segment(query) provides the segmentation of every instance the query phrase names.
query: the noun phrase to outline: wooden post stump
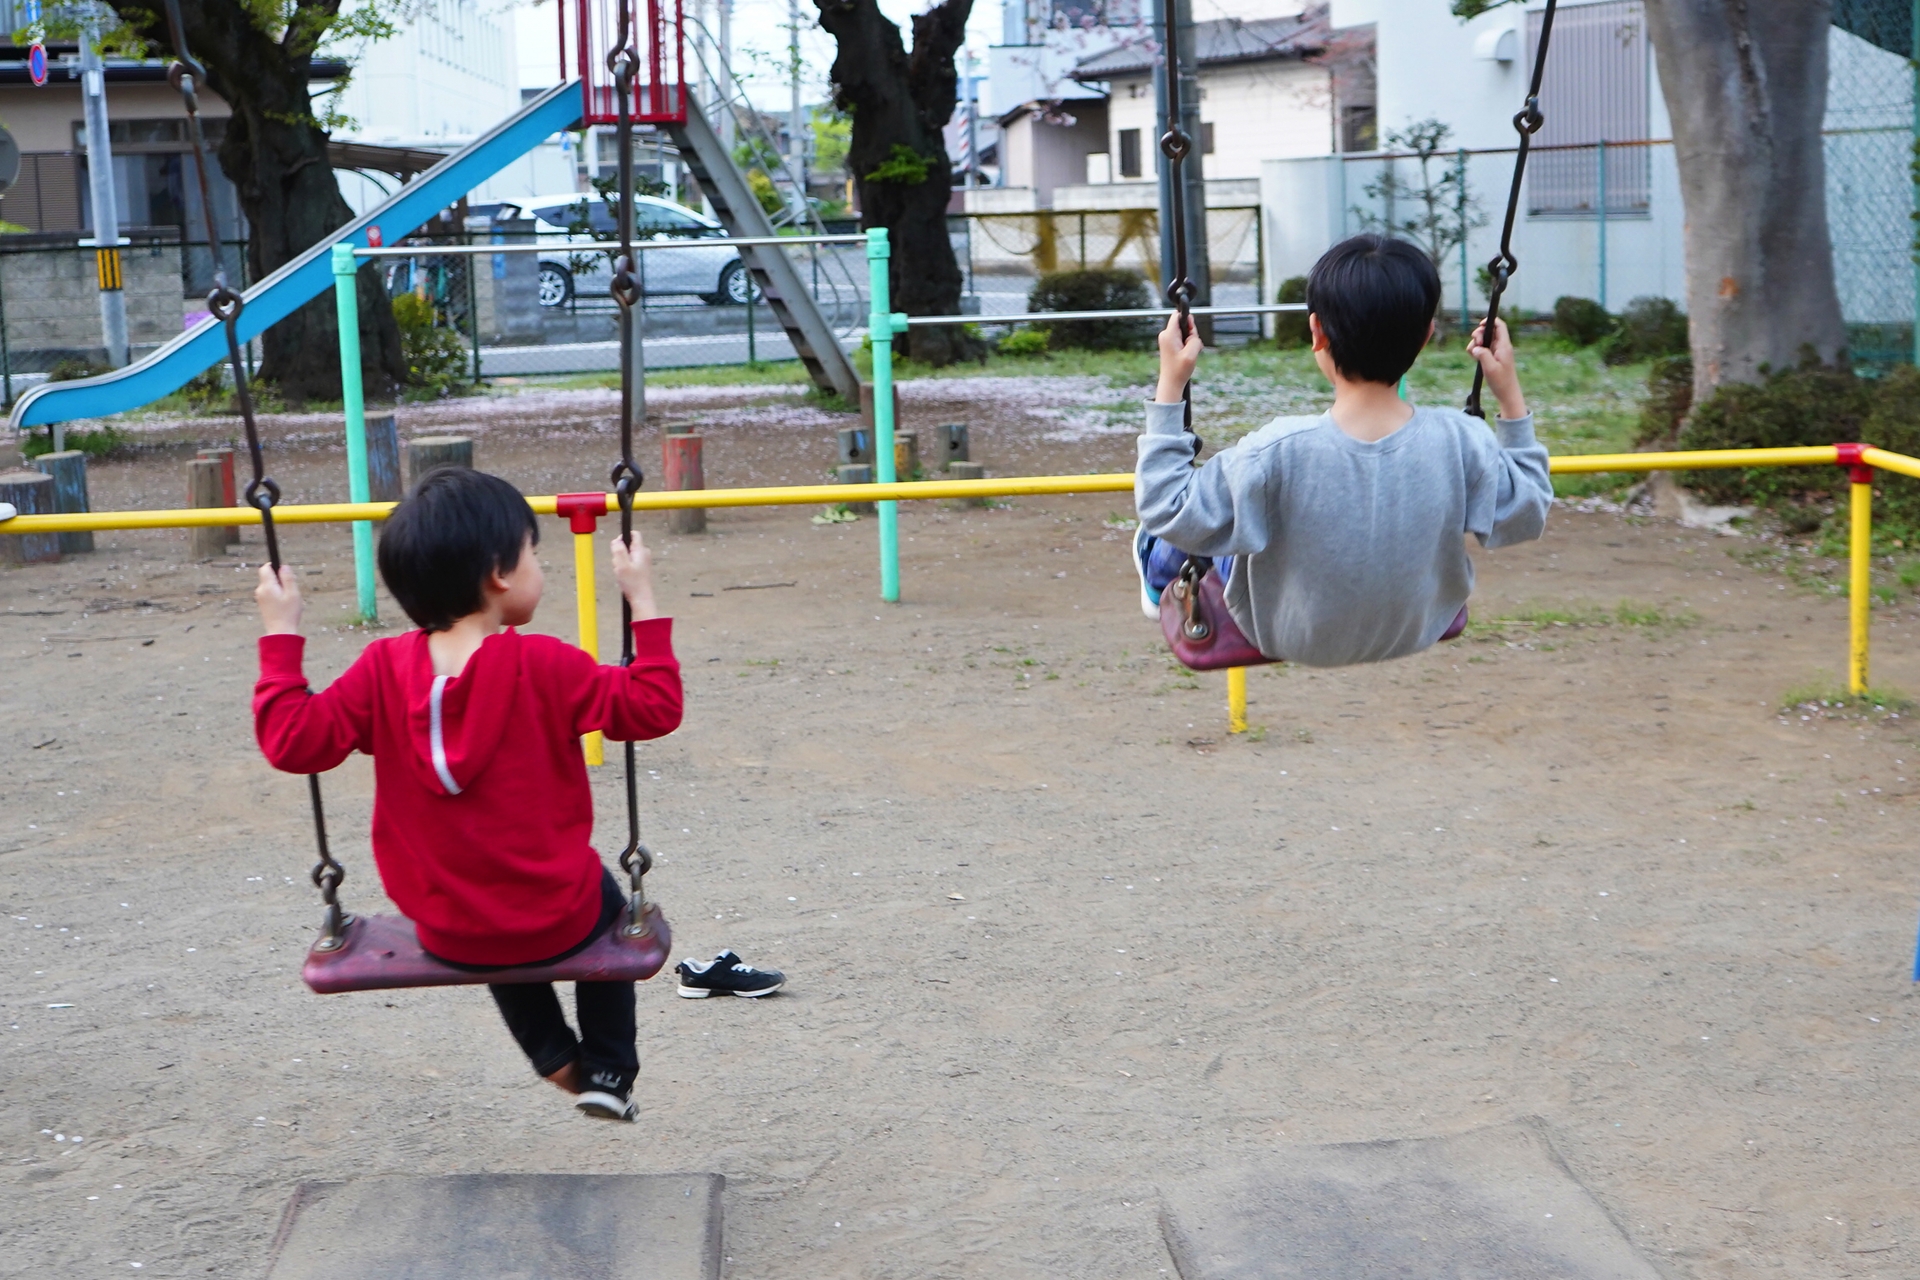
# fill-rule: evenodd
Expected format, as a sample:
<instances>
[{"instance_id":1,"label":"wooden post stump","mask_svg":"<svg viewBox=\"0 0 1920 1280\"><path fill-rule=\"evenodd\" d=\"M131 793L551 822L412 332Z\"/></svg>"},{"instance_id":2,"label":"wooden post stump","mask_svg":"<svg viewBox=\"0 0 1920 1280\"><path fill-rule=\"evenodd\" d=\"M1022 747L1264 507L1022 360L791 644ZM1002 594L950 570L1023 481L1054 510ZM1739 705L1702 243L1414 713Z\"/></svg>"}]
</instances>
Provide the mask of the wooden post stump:
<instances>
[{"instance_id":1,"label":"wooden post stump","mask_svg":"<svg viewBox=\"0 0 1920 1280\"><path fill-rule=\"evenodd\" d=\"M938 441L941 447L941 469L948 469L952 463L970 461L969 427L965 424L951 423L941 425L938 429Z\"/></svg>"},{"instance_id":2,"label":"wooden post stump","mask_svg":"<svg viewBox=\"0 0 1920 1280\"><path fill-rule=\"evenodd\" d=\"M408 442L408 487L417 486L423 476L434 469L445 466L473 468L474 448L472 438L452 436L416 437Z\"/></svg>"},{"instance_id":3,"label":"wooden post stump","mask_svg":"<svg viewBox=\"0 0 1920 1280\"><path fill-rule=\"evenodd\" d=\"M30 463L35 468L53 479L53 512L58 513L84 513L90 511L87 481L87 456L76 449L41 455ZM92 531L76 531L57 534L60 550L64 554L90 553L96 548Z\"/></svg>"},{"instance_id":4,"label":"wooden post stump","mask_svg":"<svg viewBox=\"0 0 1920 1280\"><path fill-rule=\"evenodd\" d=\"M863 423L870 433L874 428L874 396L872 383L862 381L861 386L861 399L860 406ZM894 383L894 430L898 432L902 423L898 383Z\"/></svg>"},{"instance_id":5,"label":"wooden post stump","mask_svg":"<svg viewBox=\"0 0 1920 1280\"><path fill-rule=\"evenodd\" d=\"M222 463L222 483L223 505L236 507L235 452L231 447L213 447L200 449L196 456L202 459L212 459ZM228 526L225 530L227 545L237 545L241 541L239 526Z\"/></svg>"},{"instance_id":6,"label":"wooden post stump","mask_svg":"<svg viewBox=\"0 0 1920 1280\"><path fill-rule=\"evenodd\" d=\"M836 468L839 484L868 484L873 482L873 467L865 464L848 464ZM877 509L874 503L869 501L852 501L845 504L850 512L866 516L875 514Z\"/></svg>"},{"instance_id":7,"label":"wooden post stump","mask_svg":"<svg viewBox=\"0 0 1920 1280\"><path fill-rule=\"evenodd\" d=\"M663 488L668 491L700 490L705 488L702 451L704 438L696 433L670 433L663 436ZM672 509L666 513L669 532L679 534L696 534L706 530L706 510L701 508Z\"/></svg>"},{"instance_id":8,"label":"wooden post stump","mask_svg":"<svg viewBox=\"0 0 1920 1280\"><path fill-rule=\"evenodd\" d=\"M977 480L986 478L986 470L983 464L967 461L955 461L948 464L948 478L956 480ZM992 501L989 497L956 499L951 502L953 506L958 509L991 507Z\"/></svg>"},{"instance_id":9,"label":"wooden post stump","mask_svg":"<svg viewBox=\"0 0 1920 1280\"><path fill-rule=\"evenodd\" d=\"M871 428L844 428L837 431L838 454L837 466L873 464L873 438Z\"/></svg>"},{"instance_id":10,"label":"wooden post stump","mask_svg":"<svg viewBox=\"0 0 1920 1280\"><path fill-rule=\"evenodd\" d=\"M365 423L370 501L397 501L404 495L396 417L389 414L370 418Z\"/></svg>"},{"instance_id":11,"label":"wooden post stump","mask_svg":"<svg viewBox=\"0 0 1920 1280\"><path fill-rule=\"evenodd\" d=\"M0 503L12 506L19 515L54 514L54 478L35 469L0 472ZM59 534L0 535L0 562L25 564L58 562L61 552Z\"/></svg>"},{"instance_id":12,"label":"wooden post stump","mask_svg":"<svg viewBox=\"0 0 1920 1280\"><path fill-rule=\"evenodd\" d=\"M226 506L222 486L222 464L218 459L200 458L188 462L188 506L195 508L218 508ZM188 558L200 561L224 556L227 543L226 530L224 526L203 526L188 529Z\"/></svg>"},{"instance_id":13,"label":"wooden post stump","mask_svg":"<svg viewBox=\"0 0 1920 1280\"><path fill-rule=\"evenodd\" d=\"M896 480L903 483L920 477L920 459L917 432L896 432L894 439L894 456Z\"/></svg>"}]
</instances>

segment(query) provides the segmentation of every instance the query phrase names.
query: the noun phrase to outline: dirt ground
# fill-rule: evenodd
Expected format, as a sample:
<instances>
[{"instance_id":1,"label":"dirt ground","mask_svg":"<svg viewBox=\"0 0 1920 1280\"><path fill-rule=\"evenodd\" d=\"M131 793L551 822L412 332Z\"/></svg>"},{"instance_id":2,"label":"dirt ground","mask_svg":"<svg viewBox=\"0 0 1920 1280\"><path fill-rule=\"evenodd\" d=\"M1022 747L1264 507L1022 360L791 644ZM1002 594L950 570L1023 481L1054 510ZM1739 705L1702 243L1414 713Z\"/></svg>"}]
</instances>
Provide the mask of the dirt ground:
<instances>
[{"instance_id":1,"label":"dirt ground","mask_svg":"<svg viewBox=\"0 0 1920 1280\"><path fill-rule=\"evenodd\" d=\"M1916 725L1778 714L1783 690L1844 665L1845 607L1736 560L1740 540L1650 520L1557 510L1544 542L1483 557L1470 638L1389 666L1326 672L1273 666L1250 675L1251 734L1227 735L1222 678L1181 673L1138 613L1116 496L902 510L904 603L878 604L873 523L814 526L806 509L717 514L707 536L654 538L688 684L686 727L641 751L644 824L660 863L650 882L688 956L730 947L791 977L772 1001L677 1001L669 978L641 987L642 1121L631 1129L584 1121L530 1072L479 989L313 997L297 977L317 916L303 783L266 767L249 734L258 533L222 563L186 564L183 533L105 534L95 555L0 575L0 976L0 1275L258 1276L295 1183L385 1173L712 1170L725 1173L730 1277L1163 1276L1157 1186L1295 1144L1438 1134L1540 1115L1565 1160L1645 1254L1669 1276L1911 1277L1920 1271L1914 992ZM1126 468L1132 439L1073 412L1074 388L981 381L908 386L908 425L966 420L992 473ZM403 432L475 423L480 462L536 492L593 486L609 463L604 396L536 393L502 404L409 411ZM814 480L831 464L834 416L765 390L673 393L655 403L706 428L712 485ZM329 679L358 652L346 531L307 525L285 535L309 579L310 672ZM382 907L365 843L371 769L357 759L326 780L350 906ZM269 432L290 500L341 496L324 419L283 418ZM95 468L95 506L176 504L185 448ZM1916 615L1906 606L1876 616L1875 683L1920 689ZM571 558L559 523L548 522L549 602L538 625L570 633ZM617 768L594 771L606 842L622 833ZM1548 608L1586 625L1486 622ZM1623 599L1652 608L1600 624Z\"/></svg>"}]
</instances>

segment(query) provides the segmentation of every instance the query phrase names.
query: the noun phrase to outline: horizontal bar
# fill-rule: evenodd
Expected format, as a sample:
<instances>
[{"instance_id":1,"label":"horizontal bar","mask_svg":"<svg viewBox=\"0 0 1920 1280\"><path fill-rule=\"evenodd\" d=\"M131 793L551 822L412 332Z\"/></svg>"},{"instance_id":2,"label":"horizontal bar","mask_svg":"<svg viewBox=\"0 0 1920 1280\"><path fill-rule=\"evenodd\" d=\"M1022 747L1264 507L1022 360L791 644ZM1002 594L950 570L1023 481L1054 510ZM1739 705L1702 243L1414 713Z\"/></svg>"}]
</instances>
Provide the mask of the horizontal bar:
<instances>
[{"instance_id":1,"label":"horizontal bar","mask_svg":"<svg viewBox=\"0 0 1920 1280\"><path fill-rule=\"evenodd\" d=\"M970 324L990 324L1069 320L1098 320L1140 318L1161 318L1171 315L1171 308L1159 308L1039 312L987 315L910 316L906 320L910 327ZM1201 316L1306 312L1308 308L1305 303L1233 306L1198 306L1190 308L1190 314Z\"/></svg>"},{"instance_id":2,"label":"horizontal bar","mask_svg":"<svg viewBox=\"0 0 1920 1280\"><path fill-rule=\"evenodd\" d=\"M498 253L618 251L623 247L618 241L563 241L550 239L543 242L514 241L510 243L458 245L405 245L354 249L356 258L452 256L478 256ZM661 240L635 240L633 248L637 250L657 250L725 246L864 245L865 236L717 237Z\"/></svg>"},{"instance_id":3,"label":"horizontal bar","mask_svg":"<svg viewBox=\"0 0 1920 1280\"><path fill-rule=\"evenodd\" d=\"M1052 476L999 479L899 482L892 484L846 484L651 492L636 494L633 505L637 511L991 497L1132 491L1135 479L1130 472L1074 476ZM260 512L246 506L165 510L26 515L0 522L0 534L260 525ZM392 502L286 505L275 508L276 524L294 524L384 520L397 504ZM536 515L556 515L556 499L552 495L527 498ZM607 494L608 511L617 510L617 498Z\"/></svg>"},{"instance_id":4,"label":"horizontal bar","mask_svg":"<svg viewBox=\"0 0 1920 1280\"><path fill-rule=\"evenodd\" d=\"M1132 473L1103 473L1074 476L1045 476L998 479L901 482L890 484L837 484L651 492L636 495L633 504L637 511L1078 494L1132 491L1135 482ZM1550 459L1550 471L1561 474L1837 464L1838 450L1833 446L1558 456ZM246 506L163 510L24 515L0 522L0 535L132 529L259 525L260 513ZM289 524L384 520L397 504L389 502L288 505L275 508L276 522ZM1868 446L1861 454L1864 463L1920 479L1920 460ZM556 497L539 496L526 499L537 515L556 514ZM617 510L615 495L607 494L608 511Z\"/></svg>"},{"instance_id":5,"label":"horizontal bar","mask_svg":"<svg viewBox=\"0 0 1920 1280\"><path fill-rule=\"evenodd\" d=\"M1558 456L1550 459L1550 470L1556 474L1580 474L1690 469L1713 469L1818 465L1837 465L1838 451L1834 446L1795 447ZM1911 459L1904 460L1916 466L1920 464Z\"/></svg>"}]
</instances>

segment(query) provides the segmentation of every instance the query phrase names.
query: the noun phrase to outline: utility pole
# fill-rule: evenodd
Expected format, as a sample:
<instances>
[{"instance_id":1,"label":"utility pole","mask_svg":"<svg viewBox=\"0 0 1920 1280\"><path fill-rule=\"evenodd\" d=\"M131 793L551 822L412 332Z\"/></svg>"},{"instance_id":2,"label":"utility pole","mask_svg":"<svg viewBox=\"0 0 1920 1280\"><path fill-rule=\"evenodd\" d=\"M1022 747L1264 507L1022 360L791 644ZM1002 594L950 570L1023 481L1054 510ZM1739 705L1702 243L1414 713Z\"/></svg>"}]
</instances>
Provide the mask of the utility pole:
<instances>
[{"instance_id":1,"label":"utility pole","mask_svg":"<svg viewBox=\"0 0 1920 1280\"><path fill-rule=\"evenodd\" d=\"M798 0L789 0L789 32L790 106L789 131L790 171L797 185L794 195L797 215L803 226L807 221L808 206L806 168L806 151L801 96L800 14Z\"/></svg>"},{"instance_id":2,"label":"utility pole","mask_svg":"<svg viewBox=\"0 0 1920 1280\"><path fill-rule=\"evenodd\" d=\"M970 42L965 48L966 102L966 137L968 152L968 164L966 185L969 189L980 185L980 175L978 137L978 83L974 73L974 57Z\"/></svg>"},{"instance_id":3,"label":"utility pole","mask_svg":"<svg viewBox=\"0 0 1920 1280\"><path fill-rule=\"evenodd\" d=\"M129 363L129 341L123 285L121 245L126 243L120 238L104 84L104 64L98 49L99 29L97 12L90 7L81 32L80 55L92 217L103 340L108 365L117 369Z\"/></svg>"},{"instance_id":4,"label":"utility pole","mask_svg":"<svg viewBox=\"0 0 1920 1280\"><path fill-rule=\"evenodd\" d=\"M1196 287L1194 305L1211 305L1211 278L1204 178L1204 144L1200 105L1201 95L1197 69L1196 31L1191 0L1162 0L1173 4L1177 29L1179 90L1181 106L1181 128L1192 140L1192 148L1182 165L1186 202L1187 259L1189 275ZM1210 345L1214 340L1212 317L1194 317L1201 339Z\"/></svg>"},{"instance_id":5,"label":"utility pole","mask_svg":"<svg viewBox=\"0 0 1920 1280\"><path fill-rule=\"evenodd\" d=\"M732 0L716 0L718 15L718 30L719 96L721 107L714 122L722 145L731 155L735 139L735 122L731 108L731 99L735 90L736 80L730 68Z\"/></svg>"}]
</instances>

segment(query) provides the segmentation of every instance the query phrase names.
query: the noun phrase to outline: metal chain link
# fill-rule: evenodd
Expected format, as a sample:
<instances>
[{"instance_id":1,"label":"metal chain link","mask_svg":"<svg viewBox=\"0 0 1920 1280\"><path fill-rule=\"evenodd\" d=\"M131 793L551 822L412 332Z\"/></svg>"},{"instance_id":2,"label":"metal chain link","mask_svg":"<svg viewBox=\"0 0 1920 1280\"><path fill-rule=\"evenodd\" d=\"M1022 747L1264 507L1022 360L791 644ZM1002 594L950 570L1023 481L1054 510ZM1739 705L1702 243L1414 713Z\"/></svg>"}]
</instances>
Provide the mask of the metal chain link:
<instances>
[{"instance_id":1,"label":"metal chain link","mask_svg":"<svg viewBox=\"0 0 1920 1280\"><path fill-rule=\"evenodd\" d=\"M1166 128L1158 143L1168 163L1169 199L1169 229L1172 242L1172 267L1165 294L1179 315L1182 338L1190 337L1194 329L1190 308L1199 291L1189 275L1186 223L1186 191L1183 175L1184 160L1192 151L1193 139L1182 129L1179 64L1179 35L1174 0L1159 0L1165 18L1163 51L1167 109ZM1191 385L1183 389L1183 426L1194 438L1193 447L1196 460L1202 443L1192 426Z\"/></svg>"},{"instance_id":2,"label":"metal chain link","mask_svg":"<svg viewBox=\"0 0 1920 1280\"><path fill-rule=\"evenodd\" d=\"M269 561L277 576L282 565L273 511L282 496L280 487L267 473L237 325L245 306L244 298L229 285L208 182L206 147L197 98L197 86L206 80L204 68L189 54L178 0L165 0L166 15L175 58L168 68L168 81L181 95L188 120L192 154L216 285L206 298L209 312L223 327L237 400L243 421L252 476L244 492L246 502L260 512ZM319 858L311 873L312 882L322 891L324 908L322 934L314 949L328 952L344 945L344 929L351 919L339 903L338 890L345 877L345 868L330 854L319 775L309 774L308 785Z\"/></svg>"},{"instance_id":3,"label":"metal chain link","mask_svg":"<svg viewBox=\"0 0 1920 1280\"><path fill-rule=\"evenodd\" d=\"M1518 134L1518 146L1498 252L1488 265L1490 283L1486 316L1481 330L1484 342L1491 348L1502 295L1518 263L1510 245L1523 185L1525 169L1533 137L1543 125L1544 117L1539 108L1543 77L1557 0L1546 0L1528 94L1522 110L1514 116L1512 122ZM1472 386L1464 407L1466 414L1485 419L1481 401L1485 371L1476 363Z\"/></svg>"},{"instance_id":4,"label":"metal chain link","mask_svg":"<svg viewBox=\"0 0 1920 1280\"><path fill-rule=\"evenodd\" d=\"M634 23L631 0L618 0L618 41L606 58L615 83L618 157L620 255L616 262L610 291L618 307L621 380L620 413L620 458L609 474L620 507L622 543L632 546L634 496L644 481L644 472L633 456L633 428L635 401L634 336L637 307L644 306L643 291L635 272L632 107L637 52L632 46ZM653 866L652 855L641 839L637 792L636 744L630 740L623 744L628 838L618 862L629 875L630 899L624 931L628 937L642 937L650 932L643 879ZM631 604L621 592L622 640L621 667L629 667L635 659Z\"/></svg>"}]
</instances>

